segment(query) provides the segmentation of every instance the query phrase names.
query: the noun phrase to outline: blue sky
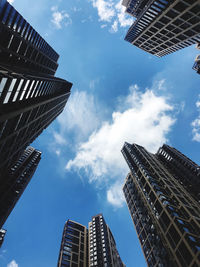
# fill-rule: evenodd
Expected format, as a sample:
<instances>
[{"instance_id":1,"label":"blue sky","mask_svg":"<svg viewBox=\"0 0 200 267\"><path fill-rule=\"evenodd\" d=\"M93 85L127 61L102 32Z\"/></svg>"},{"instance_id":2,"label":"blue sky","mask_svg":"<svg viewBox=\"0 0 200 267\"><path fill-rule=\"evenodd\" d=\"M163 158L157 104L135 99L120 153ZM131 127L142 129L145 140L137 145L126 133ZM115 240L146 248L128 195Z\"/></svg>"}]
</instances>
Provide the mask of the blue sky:
<instances>
[{"instance_id":1,"label":"blue sky","mask_svg":"<svg viewBox=\"0 0 200 267\"><path fill-rule=\"evenodd\" d=\"M127 207L124 201L121 189L128 170L120 151L124 142L137 143L154 152L165 142L175 147L199 164L200 120L200 97L199 88L200 76L191 69L195 58L198 53L194 46L182 50L163 58L157 58L131 45L123 40L126 32L133 19L129 16L125 16L119 0L37 0L33 1L21 0L14 0L13 5L60 55L59 66L56 76L61 77L73 83L72 93L64 111L56 121L54 121L32 145L43 152L41 161L35 175L4 226L8 230L0 255L0 266L11 267L51 267L56 266L64 223L68 218L86 225L93 215L102 212L114 235L120 255L127 267L141 267L146 265Z\"/></svg>"}]
</instances>

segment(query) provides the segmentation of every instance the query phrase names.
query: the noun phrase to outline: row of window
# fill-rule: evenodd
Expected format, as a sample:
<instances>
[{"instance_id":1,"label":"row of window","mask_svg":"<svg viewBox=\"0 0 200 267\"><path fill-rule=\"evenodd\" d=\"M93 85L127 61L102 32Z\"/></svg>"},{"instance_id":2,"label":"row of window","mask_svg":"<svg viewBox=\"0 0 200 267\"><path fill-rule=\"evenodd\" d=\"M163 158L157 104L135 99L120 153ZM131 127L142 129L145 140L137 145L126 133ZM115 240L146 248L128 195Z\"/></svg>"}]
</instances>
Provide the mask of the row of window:
<instances>
[{"instance_id":1,"label":"row of window","mask_svg":"<svg viewBox=\"0 0 200 267\"><path fill-rule=\"evenodd\" d=\"M53 94L58 92L63 89L63 84L57 81L41 80L18 79L16 78L10 79L12 78L7 78L3 77L2 79L1 77L0 88L0 101L4 104L6 104L10 102L14 102L24 100L41 96Z\"/></svg>"},{"instance_id":2,"label":"row of window","mask_svg":"<svg viewBox=\"0 0 200 267\"><path fill-rule=\"evenodd\" d=\"M2 0L0 4L0 20L9 27L20 34L25 40L30 41L33 45L46 54L52 59L56 62L58 58L58 55L46 42L30 25L27 21L23 19L23 18L6 0Z\"/></svg>"}]
</instances>

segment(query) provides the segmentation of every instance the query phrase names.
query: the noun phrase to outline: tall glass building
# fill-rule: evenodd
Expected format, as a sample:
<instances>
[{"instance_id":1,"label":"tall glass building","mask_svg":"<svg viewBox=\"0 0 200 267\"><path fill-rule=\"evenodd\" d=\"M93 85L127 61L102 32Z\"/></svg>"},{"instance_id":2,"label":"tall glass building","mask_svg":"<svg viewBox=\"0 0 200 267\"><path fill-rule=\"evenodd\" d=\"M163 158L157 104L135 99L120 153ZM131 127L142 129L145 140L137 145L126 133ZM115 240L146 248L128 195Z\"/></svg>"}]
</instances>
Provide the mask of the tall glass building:
<instances>
[{"instance_id":1,"label":"tall glass building","mask_svg":"<svg viewBox=\"0 0 200 267\"><path fill-rule=\"evenodd\" d=\"M126 35L125 40L149 53L150 53L159 57L172 53L178 50L196 43L200 43L200 0L124 0L123 4L126 8L126 12L137 18L129 29Z\"/></svg>"},{"instance_id":2,"label":"tall glass building","mask_svg":"<svg viewBox=\"0 0 200 267\"><path fill-rule=\"evenodd\" d=\"M65 224L62 238L59 256L58 263L57 267L88 267L92 266L97 267L125 267L122 261L116 248L116 244L113 236L101 213L97 215L92 217L92 221L89 224L89 230L84 226L76 222L69 220Z\"/></svg>"},{"instance_id":3,"label":"tall glass building","mask_svg":"<svg viewBox=\"0 0 200 267\"><path fill-rule=\"evenodd\" d=\"M0 0L0 228L4 223L32 177L40 160L41 153L33 148L28 147L42 132L63 110L70 95L71 83L62 79L54 77L56 71L58 66L58 60L59 56L54 50L14 8L14 7L5 0Z\"/></svg>"},{"instance_id":4,"label":"tall glass building","mask_svg":"<svg viewBox=\"0 0 200 267\"><path fill-rule=\"evenodd\" d=\"M3 176L5 171L10 167L13 162L17 160L29 144L33 142L37 136L41 134L44 129L62 112L69 97L72 84L62 79L54 77L58 65L57 61L59 56L53 49L33 28L6 0L0 0L0 176Z\"/></svg>"},{"instance_id":5,"label":"tall glass building","mask_svg":"<svg viewBox=\"0 0 200 267\"><path fill-rule=\"evenodd\" d=\"M122 152L125 159L130 169L130 173L127 176L123 188L123 190L130 213L147 262L148 266L181 267L196 267L200 265L200 204L198 199L200 191L199 183L200 175L200 167L176 149L165 145L155 154L149 153L144 147L134 144L125 143Z\"/></svg>"}]
</instances>

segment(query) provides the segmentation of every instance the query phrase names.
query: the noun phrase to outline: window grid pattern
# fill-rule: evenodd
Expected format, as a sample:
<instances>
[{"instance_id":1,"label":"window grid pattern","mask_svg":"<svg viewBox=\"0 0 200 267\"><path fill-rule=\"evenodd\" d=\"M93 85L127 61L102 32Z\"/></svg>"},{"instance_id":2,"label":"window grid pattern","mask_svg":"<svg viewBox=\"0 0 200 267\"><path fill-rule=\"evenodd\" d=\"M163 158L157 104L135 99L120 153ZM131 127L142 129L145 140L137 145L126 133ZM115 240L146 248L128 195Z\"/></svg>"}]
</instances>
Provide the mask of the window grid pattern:
<instances>
[{"instance_id":1,"label":"window grid pattern","mask_svg":"<svg viewBox=\"0 0 200 267\"><path fill-rule=\"evenodd\" d=\"M87 252L87 246L88 232L86 227L75 222L70 220L68 220L65 225L63 233L60 251L58 262L58 267L64 267L68 266L73 267L86 267L88 266L87 259L88 261Z\"/></svg>"},{"instance_id":2,"label":"window grid pattern","mask_svg":"<svg viewBox=\"0 0 200 267\"><path fill-rule=\"evenodd\" d=\"M59 56L51 47L31 26L6 0L2 0L0 3L0 45L1 51L0 55L2 64L4 62L10 64L16 63L18 67L27 68L27 67L32 69L32 71L38 71L49 74L54 74L58 66L57 61Z\"/></svg>"},{"instance_id":3,"label":"window grid pattern","mask_svg":"<svg viewBox=\"0 0 200 267\"><path fill-rule=\"evenodd\" d=\"M181 0L171 1L163 0L155 1L149 6L144 11L137 19L130 28L125 38L129 42L146 51L159 57L169 54L178 50L196 43L200 42L200 0Z\"/></svg>"},{"instance_id":4,"label":"window grid pattern","mask_svg":"<svg viewBox=\"0 0 200 267\"><path fill-rule=\"evenodd\" d=\"M125 143L122 152L129 166L131 173L126 180L124 188L125 195L133 221L136 225L136 230L138 234L143 250L146 259L149 266L157 266L159 259L156 260L156 256L153 251L143 247L143 239L140 238L140 234L144 226L142 226L141 217L137 217L136 206L140 205L145 212L150 217L162 243L157 250L161 249L170 255L166 258L164 254L160 259L164 266L198 266L200 261L200 241L199 237L200 231L200 215L199 203L192 198L177 179L169 172L157 158L157 155L149 154L143 147L136 145L132 145ZM134 199L136 196L135 190L139 195L140 201ZM131 180L131 190L128 191L128 184ZM151 233L150 228L147 228L148 230L146 234ZM164 262L168 258L169 262ZM137 227L137 224L141 225Z\"/></svg>"},{"instance_id":5,"label":"window grid pattern","mask_svg":"<svg viewBox=\"0 0 200 267\"><path fill-rule=\"evenodd\" d=\"M126 0L121 3L126 7L126 12L131 15L135 17L137 17L143 10L149 2L152 2L152 0Z\"/></svg>"},{"instance_id":6,"label":"window grid pattern","mask_svg":"<svg viewBox=\"0 0 200 267\"><path fill-rule=\"evenodd\" d=\"M115 241L110 229L106 223L102 214L98 214L98 215L92 217L92 221L89 224L89 267L123 267L125 266L122 261L117 250Z\"/></svg>"},{"instance_id":7,"label":"window grid pattern","mask_svg":"<svg viewBox=\"0 0 200 267\"><path fill-rule=\"evenodd\" d=\"M25 149L27 145L34 141L37 136L42 133L42 132L63 110L69 96L70 93L55 97L40 103L33 106L27 107L26 110L20 109L5 120L0 121L0 151L1 157L0 168L2 171L7 168L15 157L17 157L21 150Z\"/></svg>"},{"instance_id":8,"label":"window grid pattern","mask_svg":"<svg viewBox=\"0 0 200 267\"><path fill-rule=\"evenodd\" d=\"M31 147L28 147L22 154L19 158L8 170L6 174L6 178L4 183L3 184L0 189L0 227L2 227L12 210L24 191L26 187L30 181L38 165L41 158L41 152Z\"/></svg>"}]
</instances>

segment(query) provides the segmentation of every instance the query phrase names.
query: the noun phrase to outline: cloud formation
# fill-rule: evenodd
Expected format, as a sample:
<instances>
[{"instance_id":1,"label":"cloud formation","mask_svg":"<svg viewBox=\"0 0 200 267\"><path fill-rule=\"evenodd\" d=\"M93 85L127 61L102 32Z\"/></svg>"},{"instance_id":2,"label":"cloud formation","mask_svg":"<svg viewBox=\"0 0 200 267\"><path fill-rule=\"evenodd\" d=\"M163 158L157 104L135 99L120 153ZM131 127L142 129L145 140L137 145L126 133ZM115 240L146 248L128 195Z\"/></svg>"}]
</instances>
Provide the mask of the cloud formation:
<instances>
[{"instance_id":1,"label":"cloud formation","mask_svg":"<svg viewBox=\"0 0 200 267\"><path fill-rule=\"evenodd\" d=\"M8 264L7 263L7 267L18 267L19 265L15 262L17 261L13 260Z\"/></svg>"},{"instance_id":2,"label":"cloud formation","mask_svg":"<svg viewBox=\"0 0 200 267\"><path fill-rule=\"evenodd\" d=\"M110 28L110 32L117 32L119 27L127 27L132 25L133 21L133 20L130 16L125 13L125 8L126 7L122 6L122 0L116 2L116 0L90 0L94 8L96 8L98 13L99 19L100 22L109 23L111 27ZM101 27L102 29L102 24Z\"/></svg>"},{"instance_id":3,"label":"cloud formation","mask_svg":"<svg viewBox=\"0 0 200 267\"><path fill-rule=\"evenodd\" d=\"M49 144L50 150L54 152L57 156L61 155L63 149L65 149L72 141L67 140L65 136L69 136L69 133L73 133L73 137L75 140L75 144L86 139L94 130L96 130L99 125L100 121L99 117L100 109L94 99L93 95L89 94L84 91L80 91L74 90L70 97L64 110L57 120L59 126L53 130L52 135L53 141ZM95 85L96 81L92 82L92 87L96 86Z\"/></svg>"},{"instance_id":4,"label":"cloud formation","mask_svg":"<svg viewBox=\"0 0 200 267\"><path fill-rule=\"evenodd\" d=\"M121 100L120 107L125 107L125 110L117 110L112 113L112 122L104 121L99 129L93 132L89 137L87 141L80 144L77 151L76 156L67 163L66 168L68 171L72 169L76 171L83 169L89 178L89 182L106 183L110 186L107 192L107 198L110 203L119 206L122 204L121 185L128 170L127 166L120 152L121 149L125 141L132 143L139 143L152 152L155 152L163 143L167 141L167 135L175 121L171 113L173 110L173 106L169 104L167 99L164 97L158 96L153 92L155 91L147 89L143 94L136 85L130 87L130 93L126 98Z\"/></svg>"},{"instance_id":5,"label":"cloud formation","mask_svg":"<svg viewBox=\"0 0 200 267\"><path fill-rule=\"evenodd\" d=\"M52 17L51 21L55 27L55 28L60 29L64 26L69 26L67 25L72 24L72 21L68 13L64 10L59 11L57 6L53 6L51 9L52 13Z\"/></svg>"},{"instance_id":6,"label":"cloud formation","mask_svg":"<svg viewBox=\"0 0 200 267\"><path fill-rule=\"evenodd\" d=\"M198 117L191 123L193 136L193 140L199 142L200 142L200 96L199 94L199 98L196 103L196 106L199 113Z\"/></svg>"}]
</instances>

